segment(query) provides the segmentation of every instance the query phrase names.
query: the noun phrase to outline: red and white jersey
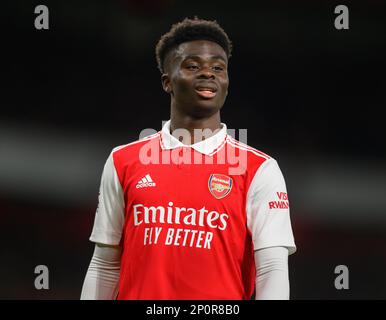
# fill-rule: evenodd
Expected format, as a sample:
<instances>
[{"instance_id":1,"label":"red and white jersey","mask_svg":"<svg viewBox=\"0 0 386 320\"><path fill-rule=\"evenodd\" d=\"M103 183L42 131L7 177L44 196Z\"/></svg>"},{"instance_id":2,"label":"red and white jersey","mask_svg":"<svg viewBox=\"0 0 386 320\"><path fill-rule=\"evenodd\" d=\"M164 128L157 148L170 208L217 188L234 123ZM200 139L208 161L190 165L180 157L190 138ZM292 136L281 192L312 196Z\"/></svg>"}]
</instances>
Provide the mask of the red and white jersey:
<instances>
[{"instance_id":1,"label":"red and white jersey","mask_svg":"<svg viewBox=\"0 0 386 320\"><path fill-rule=\"evenodd\" d=\"M284 179L276 161L268 155L237 141L227 134L227 127L223 123L221 130L209 138L189 146L183 144L170 134L170 120L158 133L141 140L113 149L105 165L102 175L98 207L90 241L123 247L118 299L250 299L254 290L256 272L254 260L254 250L276 246L288 247L290 255L296 250L291 226L287 193Z\"/></svg>"}]
</instances>

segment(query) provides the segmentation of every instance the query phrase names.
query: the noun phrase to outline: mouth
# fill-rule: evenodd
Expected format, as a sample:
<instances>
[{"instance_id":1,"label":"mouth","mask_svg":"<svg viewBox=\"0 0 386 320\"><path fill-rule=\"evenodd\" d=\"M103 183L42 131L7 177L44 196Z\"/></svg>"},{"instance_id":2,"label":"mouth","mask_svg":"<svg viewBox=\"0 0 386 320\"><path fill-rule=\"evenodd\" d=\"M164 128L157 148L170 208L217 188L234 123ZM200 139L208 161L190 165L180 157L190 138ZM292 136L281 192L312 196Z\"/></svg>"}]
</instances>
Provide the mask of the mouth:
<instances>
[{"instance_id":1,"label":"mouth","mask_svg":"<svg viewBox=\"0 0 386 320\"><path fill-rule=\"evenodd\" d=\"M201 97L205 99L210 99L214 98L217 94L217 88L213 86L201 85L203 86L197 86L195 89L196 93Z\"/></svg>"}]
</instances>

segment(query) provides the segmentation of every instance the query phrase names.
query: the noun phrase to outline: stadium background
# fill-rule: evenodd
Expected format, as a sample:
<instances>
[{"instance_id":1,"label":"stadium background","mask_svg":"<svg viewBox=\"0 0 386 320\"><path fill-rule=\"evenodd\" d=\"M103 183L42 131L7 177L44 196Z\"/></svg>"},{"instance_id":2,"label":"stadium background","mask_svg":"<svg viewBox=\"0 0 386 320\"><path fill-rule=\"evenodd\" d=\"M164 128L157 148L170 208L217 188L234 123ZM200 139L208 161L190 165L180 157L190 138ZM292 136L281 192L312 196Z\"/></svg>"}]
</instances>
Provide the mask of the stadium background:
<instances>
[{"instance_id":1,"label":"stadium background","mask_svg":"<svg viewBox=\"0 0 386 320\"><path fill-rule=\"evenodd\" d=\"M224 27L235 45L230 64L230 92L221 118L231 128L247 128L249 144L277 158L285 176L291 204L291 215L298 251L290 260L291 299L384 299L386 295L386 177L385 118L380 114L385 106L385 4L380 1L278 1L253 4L240 2L159 0L155 1L98 0L72 1L9 1L4 7L2 20L5 24L2 50L5 54L0 115L0 268L1 276L0 299L78 299L83 281L93 250L93 244L88 241L95 213L100 177L105 160L113 147L135 140L143 128L160 129L162 120L168 120L170 99L162 90L154 56L155 43L171 24L187 16L215 19ZM39 31L34 28L34 7L39 4L46 4L50 11L50 30ZM344 3L350 8L350 29L339 31L334 28L334 7ZM37 291L34 286L34 268L42 263L50 269L50 289ZM336 291L334 268L341 264L349 266L350 289Z\"/></svg>"}]
</instances>

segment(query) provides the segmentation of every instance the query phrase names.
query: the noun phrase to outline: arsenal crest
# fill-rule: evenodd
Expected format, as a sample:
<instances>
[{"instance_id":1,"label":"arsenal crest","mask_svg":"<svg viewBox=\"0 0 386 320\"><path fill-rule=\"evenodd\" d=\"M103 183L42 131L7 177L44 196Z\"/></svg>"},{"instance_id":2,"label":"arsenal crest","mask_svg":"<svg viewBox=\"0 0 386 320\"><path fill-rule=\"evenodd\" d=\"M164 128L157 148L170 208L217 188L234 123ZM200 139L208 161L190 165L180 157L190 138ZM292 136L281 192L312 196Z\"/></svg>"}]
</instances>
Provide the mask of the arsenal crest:
<instances>
[{"instance_id":1,"label":"arsenal crest","mask_svg":"<svg viewBox=\"0 0 386 320\"><path fill-rule=\"evenodd\" d=\"M211 174L208 181L208 186L209 190L214 197L218 199L224 198L224 197L228 195L231 190L233 182L232 178L226 175L220 174Z\"/></svg>"}]
</instances>

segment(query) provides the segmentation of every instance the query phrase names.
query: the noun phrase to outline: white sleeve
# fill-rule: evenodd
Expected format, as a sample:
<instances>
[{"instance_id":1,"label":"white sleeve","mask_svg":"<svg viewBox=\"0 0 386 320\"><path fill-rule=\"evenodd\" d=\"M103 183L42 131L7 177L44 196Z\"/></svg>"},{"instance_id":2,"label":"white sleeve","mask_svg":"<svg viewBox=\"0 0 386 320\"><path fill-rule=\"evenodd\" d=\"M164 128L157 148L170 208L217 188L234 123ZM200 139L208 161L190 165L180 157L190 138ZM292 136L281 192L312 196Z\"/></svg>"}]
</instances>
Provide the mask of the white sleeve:
<instances>
[{"instance_id":1,"label":"white sleeve","mask_svg":"<svg viewBox=\"0 0 386 320\"><path fill-rule=\"evenodd\" d=\"M94 224L90 240L94 242L110 245L119 245L121 238L124 222L124 198L122 188L116 170L113 159L113 153L111 153L106 162L103 170L100 187L99 196L99 201L95 216Z\"/></svg>"},{"instance_id":2,"label":"white sleeve","mask_svg":"<svg viewBox=\"0 0 386 320\"><path fill-rule=\"evenodd\" d=\"M80 300L113 300L117 297L120 272L121 247L112 247L96 244L94 253L89 266L83 285Z\"/></svg>"},{"instance_id":3,"label":"white sleeve","mask_svg":"<svg viewBox=\"0 0 386 320\"><path fill-rule=\"evenodd\" d=\"M290 255L296 251L296 247L291 226L289 205L286 187L283 175L276 161L272 158L265 161L257 171L251 183L247 196L247 224L252 236L254 250L270 247L278 246L287 247Z\"/></svg>"},{"instance_id":4,"label":"white sleeve","mask_svg":"<svg viewBox=\"0 0 386 320\"><path fill-rule=\"evenodd\" d=\"M281 247L270 247L268 248L262 249L255 251L256 275L256 291L255 300L289 300L289 288L288 265L288 252L287 248Z\"/></svg>"}]
</instances>

